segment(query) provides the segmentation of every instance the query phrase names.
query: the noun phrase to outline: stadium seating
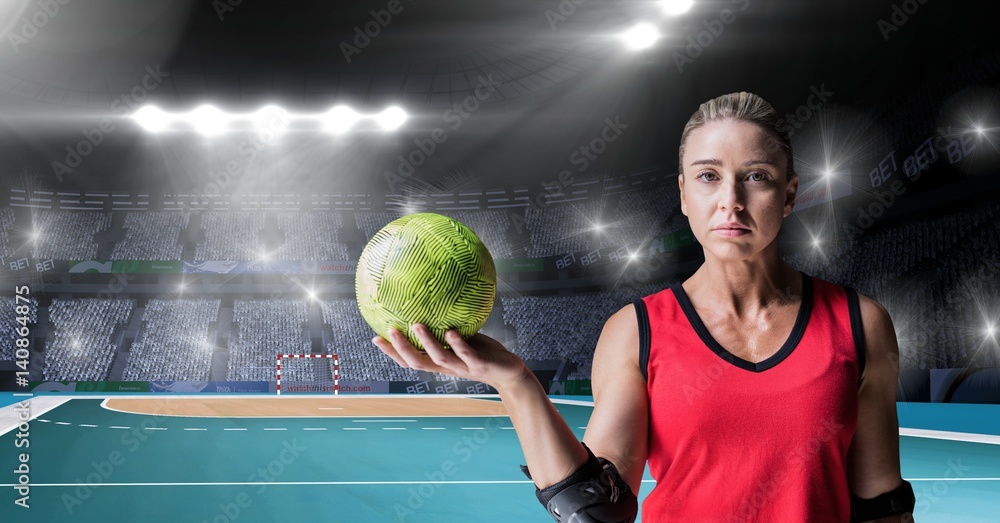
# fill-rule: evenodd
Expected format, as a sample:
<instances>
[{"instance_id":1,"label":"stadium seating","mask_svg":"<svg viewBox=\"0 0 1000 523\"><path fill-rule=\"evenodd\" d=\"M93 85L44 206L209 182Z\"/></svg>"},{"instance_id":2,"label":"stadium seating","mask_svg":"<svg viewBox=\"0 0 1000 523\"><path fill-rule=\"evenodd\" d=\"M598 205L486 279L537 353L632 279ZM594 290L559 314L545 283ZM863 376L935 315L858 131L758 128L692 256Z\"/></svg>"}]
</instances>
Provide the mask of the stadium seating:
<instances>
[{"instance_id":1,"label":"stadium seating","mask_svg":"<svg viewBox=\"0 0 1000 523\"><path fill-rule=\"evenodd\" d=\"M16 320L18 315L14 312L18 303L15 297L2 296L0 299L0 316L0 337L4 342L0 347L0 361L9 361L15 359L16 347L13 340L18 339L17 330L21 326ZM29 321L29 327L37 321L37 316L38 302L33 296L30 300L28 317Z\"/></svg>"},{"instance_id":2,"label":"stadium seating","mask_svg":"<svg viewBox=\"0 0 1000 523\"><path fill-rule=\"evenodd\" d=\"M148 302L143 315L144 328L132 346L123 376L123 380L187 380L208 381L214 344L210 336L209 324L217 320L220 304L218 299L153 299Z\"/></svg>"},{"instance_id":3,"label":"stadium seating","mask_svg":"<svg viewBox=\"0 0 1000 523\"><path fill-rule=\"evenodd\" d=\"M233 325L236 334L230 338L227 379L235 381L266 381L275 379L276 354L295 354L308 352L309 344L303 341L303 326L308 318L307 304L300 300L234 300Z\"/></svg>"},{"instance_id":4,"label":"stadium seating","mask_svg":"<svg viewBox=\"0 0 1000 523\"><path fill-rule=\"evenodd\" d=\"M339 213L321 212L310 212L308 213L280 213L276 215L278 228L284 233L284 243L269 257L280 260L326 261L345 261L351 259L346 245L340 241L340 231L342 227L342 218Z\"/></svg>"},{"instance_id":5,"label":"stadium seating","mask_svg":"<svg viewBox=\"0 0 1000 523\"><path fill-rule=\"evenodd\" d=\"M261 256L264 244L262 237L265 215L258 212L205 212L201 218L201 227L204 232L204 238L197 244L194 257L198 260L258 260Z\"/></svg>"},{"instance_id":6,"label":"stadium seating","mask_svg":"<svg viewBox=\"0 0 1000 523\"><path fill-rule=\"evenodd\" d=\"M379 351L370 341L375 334L362 317L355 301L351 299L340 299L321 302L324 323L332 329L333 339L327 346L328 352L337 353L342 370L342 379L354 381L415 381L419 379L415 370L401 368Z\"/></svg>"},{"instance_id":7,"label":"stadium seating","mask_svg":"<svg viewBox=\"0 0 1000 523\"><path fill-rule=\"evenodd\" d=\"M188 227L190 214L185 212L131 212L127 213L123 227L125 237L115 245L110 259L121 260L180 260L182 256L182 247L180 243L180 234Z\"/></svg>"},{"instance_id":8,"label":"stadium seating","mask_svg":"<svg viewBox=\"0 0 1000 523\"><path fill-rule=\"evenodd\" d=\"M49 380L77 380L98 381L108 379L108 373L117 349L113 336L115 329L126 324L135 306L134 300L84 298L68 300L55 299L49 307L49 317L52 325L51 336L45 350L44 379Z\"/></svg>"},{"instance_id":9,"label":"stadium seating","mask_svg":"<svg viewBox=\"0 0 1000 523\"><path fill-rule=\"evenodd\" d=\"M60 211L40 210L33 216L33 230L36 236L31 251L33 258L64 260L90 260L96 258L98 246L94 240L95 233L108 229L111 223L111 214L94 211Z\"/></svg>"}]
</instances>

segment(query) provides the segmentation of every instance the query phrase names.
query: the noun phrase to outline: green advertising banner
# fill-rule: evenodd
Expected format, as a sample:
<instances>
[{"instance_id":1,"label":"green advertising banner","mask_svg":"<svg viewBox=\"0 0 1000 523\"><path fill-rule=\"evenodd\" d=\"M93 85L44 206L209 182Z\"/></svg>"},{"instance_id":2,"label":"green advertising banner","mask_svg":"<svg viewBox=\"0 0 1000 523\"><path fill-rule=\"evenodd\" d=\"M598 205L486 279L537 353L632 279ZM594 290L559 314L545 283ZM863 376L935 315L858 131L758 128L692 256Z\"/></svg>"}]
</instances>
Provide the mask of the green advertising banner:
<instances>
[{"instance_id":1,"label":"green advertising banner","mask_svg":"<svg viewBox=\"0 0 1000 523\"><path fill-rule=\"evenodd\" d=\"M76 392L150 392L150 383L143 381L107 381L103 382L97 381L78 381L76 384Z\"/></svg>"},{"instance_id":2,"label":"green advertising banner","mask_svg":"<svg viewBox=\"0 0 1000 523\"><path fill-rule=\"evenodd\" d=\"M566 380L564 381L553 381L549 383L548 394L553 395L592 395L591 380Z\"/></svg>"},{"instance_id":3,"label":"green advertising banner","mask_svg":"<svg viewBox=\"0 0 1000 523\"><path fill-rule=\"evenodd\" d=\"M179 274L181 270L181 262L177 260L156 261L152 260L124 260L102 261L81 261L75 260L68 262L68 272L73 273L140 274Z\"/></svg>"},{"instance_id":4,"label":"green advertising banner","mask_svg":"<svg viewBox=\"0 0 1000 523\"><path fill-rule=\"evenodd\" d=\"M516 272L541 272L543 269L543 258L518 258L516 259L495 259L494 262L497 272L505 273Z\"/></svg>"},{"instance_id":5,"label":"green advertising banner","mask_svg":"<svg viewBox=\"0 0 1000 523\"><path fill-rule=\"evenodd\" d=\"M678 248L696 243L696 239L689 227L685 228L665 235L651 241L648 246L648 254L652 255L664 253Z\"/></svg>"}]
</instances>

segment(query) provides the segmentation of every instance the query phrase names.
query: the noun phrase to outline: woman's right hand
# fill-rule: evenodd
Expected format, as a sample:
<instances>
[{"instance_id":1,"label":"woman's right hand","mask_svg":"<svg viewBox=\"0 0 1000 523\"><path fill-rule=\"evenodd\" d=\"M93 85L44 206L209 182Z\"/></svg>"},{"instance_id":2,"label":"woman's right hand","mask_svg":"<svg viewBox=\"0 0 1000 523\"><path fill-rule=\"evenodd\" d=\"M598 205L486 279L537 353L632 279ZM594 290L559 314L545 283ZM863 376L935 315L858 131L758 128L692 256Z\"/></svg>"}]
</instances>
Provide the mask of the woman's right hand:
<instances>
[{"instance_id":1,"label":"woman's right hand","mask_svg":"<svg viewBox=\"0 0 1000 523\"><path fill-rule=\"evenodd\" d=\"M521 358L510 352L498 341L479 333L465 340L453 328L445 333L445 341L451 346L451 350L444 349L441 344L423 324L414 324L411 329L427 352L421 353L397 330L390 328L387 334L388 340L378 335L371 340L379 349L402 367L448 375L485 383L501 392L534 377Z\"/></svg>"}]
</instances>

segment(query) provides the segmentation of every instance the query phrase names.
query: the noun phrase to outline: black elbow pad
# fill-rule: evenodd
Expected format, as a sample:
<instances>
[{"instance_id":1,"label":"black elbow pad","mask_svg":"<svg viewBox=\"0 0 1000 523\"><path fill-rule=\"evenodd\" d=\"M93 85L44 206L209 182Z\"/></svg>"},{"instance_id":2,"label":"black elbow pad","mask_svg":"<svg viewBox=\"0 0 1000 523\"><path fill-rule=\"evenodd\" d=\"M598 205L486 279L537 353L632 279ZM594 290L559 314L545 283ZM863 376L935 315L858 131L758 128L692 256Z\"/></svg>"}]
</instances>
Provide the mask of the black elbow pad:
<instances>
[{"instance_id":1,"label":"black elbow pad","mask_svg":"<svg viewBox=\"0 0 1000 523\"><path fill-rule=\"evenodd\" d=\"M852 523L874 520L890 516L911 513L915 506L915 496L911 484L904 480L902 484L893 490L873 498L867 499L852 496Z\"/></svg>"},{"instance_id":2,"label":"black elbow pad","mask_svg":"<svg viewBox=\"0 0 1000 523\"><path fill-rule=\"evenodd\" d=\"M596 458L588 448L589 459L582 467L565 479L554 485L536 491L536 496L557 523L633 523L638 513L638 499L619 474L613 463L601 458ZM526 475L530 476L526 468L522 468Z\"/></svg>"}]
</instances>

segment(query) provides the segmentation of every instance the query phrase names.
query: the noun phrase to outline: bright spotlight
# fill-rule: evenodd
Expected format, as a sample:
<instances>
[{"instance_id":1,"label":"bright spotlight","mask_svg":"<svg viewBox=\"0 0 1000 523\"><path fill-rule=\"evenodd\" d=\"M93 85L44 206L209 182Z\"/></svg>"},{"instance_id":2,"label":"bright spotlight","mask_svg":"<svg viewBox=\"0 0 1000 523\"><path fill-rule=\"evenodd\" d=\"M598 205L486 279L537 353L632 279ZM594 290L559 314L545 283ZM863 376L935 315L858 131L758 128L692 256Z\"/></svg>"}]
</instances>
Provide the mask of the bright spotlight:
<instances>
[{"instance_id":1,"label":"bright spotlight","mask_svg":"<svg viewBox=\"0 0 1000 523\"><path fill-rule=\"evenodd\" d=\"M628 256L630 261L633 261L637 259L638 258L638 254L635 252L630 252Z\"/></svg>"},{"instance_id":2,"label":"bright spotlight","mask_svg":"<svg viewBox=\"0 0 1000 523\"><path fill-rule=\"evenodd\" d=\"M813 238L812 244L814 248L819 248L821 243L819 239L820 238Z\"/></svg>"},{"instance_id":3,"label":"bright spotlight","mask_svg":"<svg viewBox=\"0 0 1000 523\"><path fill-rule=\"evenodd\" d=\"M253 115L254 126L259 129L269 129L277 133L282 131L289 125L289 118L287 112L282 108L276 105L268 105L256 111Z\"/></svg>"},{"instance_id":4,"label":"bright spotlight","mask_svg":"<svg viewBox=\"0 0 1000 523\"><path fill-rule=\"evenodd\" d=\"M316 292L314 290L310 289L309 291L308 289L308 296L310 300L314 301L318 300Z\"/></svg>"},{"instance_id":5,"label":"bright spotlight","mask_svg":"<svg viewBox=\"0 0 1000 523\"><path fill-rule=\"evenodd\" d=\"M141 127L150 132L159 132L168 126L171 122L170 116L157 107L149 105L142 107L131 116Z\"/></svg>"},{"instance_id":6,"label":"bright spotlight","mask_svg":"<svg viewBox=\"0 0 1000 523\"><path fill-rule=\"evenodd\" d=\"M975 132L981 136L983 136L985 135L985 131L981 125L976 125L975 128Z\"/></svg>"},{"instance_id":7,"label":"bright spotlight","mask_svg":"<svg viewBox=\"0 0 1000 523\"><path fill-rule=\"evenodd\" d=\"M259 258L261 261L265 261L269 260L270 256L269 252L266 250L262 250L260 254Z\"/></svg>"},{"instance_id":8,"label":"bright spotlight","mask_svg":"<svg viewBox=\"0 0 1000 523\"><path fill-rule=\"evenodd\" d=\"M661 0L661 7L666 14L672 16L677 16L686 13L693 5L693 0Z\"/></svg>"},{"instance_id":9,"label":"bright spotlight","mask_svg":"<svg viewBox=\"0 0 1000 523\"><path fill-rule=\"evenodd\" d=\"M178 292L184 293L183 292L186 288L186 284L182 282L178 286Z\"/></svg>"},{"instance_id":10,"label":"bright spotlight","mask_svg":"<svg viewBox=\"0 0 1000 523\"><path fill-rule=\"evenodd\" d=\"M225 131L228 124L226 115L216 107L209 105L202 105L193 110L189 115L189 120L196 131L203 135L208 136L218 135Z\"/></svg>"},{"instance_id":11,"label":"bright spotlight","mask_svg":"<svg viewBox=\"0 0 1000 523\"><path fill-rule=\"evenodd\" d=\"M829 168L826 168L823 173L824 177L829 178L831 178L833 175L833 170Z\"/></svg>"},{"instance_id":12,"label":"bright spotlight","mask_svg":"<svg viewBox=\"0 0 1000 523\"><path fill-rule=\"evenodd\" d=\"M325 131L335 134L340 134L349 131L358 120L359 116L355 111L348 107L341 105L335 107L320 117Z\"/></svg>"},{"instance_id":13,"label":"bright spotlight","mask_svg":"<svg viewBox=\"0 0 1000 523\"><path fill-rule=\"evenodd\" d=\"M629 50L643 50L652 47L660 37L660 35L656 27L649 23L640 23L630 29L621 35L621 38Z\"/></svg>"},{"instance_id":14,"label":"bright spotlight","mask_svg":"<svg viewBox=\"0 0 1000 523\"><path fill-rule=\"evenodd\" d=\"M408 117L407 113L404 110L397 106L392 106L379 113L375 118L382 129L388 131L396 130L404 124Z\"/></svg>"},{"instance_id":15,"label":"bright spotlight","mask_svg":"<svg viewBox=\"0 0 1000 523\"><path fill-rule=\"evenodd\" d=\"M986 330L986 334L991 337L995 337L996 329L995 325L991 324L987 326Z\"/></svg>"},{"instance_id":16,"label":"bright spotlight","mask_svg":"<svg viewBox=\"0 0 1000 523\"><path fill-rule=\"evenodd\" d=\"M593 225L592 229L597 232L598 232L602 231L603 227L601 223L597 223Z\"/></svg>"}]
</instances>

